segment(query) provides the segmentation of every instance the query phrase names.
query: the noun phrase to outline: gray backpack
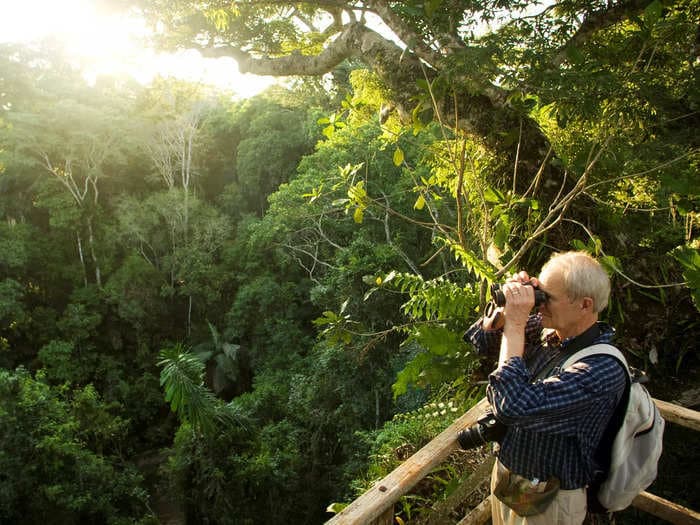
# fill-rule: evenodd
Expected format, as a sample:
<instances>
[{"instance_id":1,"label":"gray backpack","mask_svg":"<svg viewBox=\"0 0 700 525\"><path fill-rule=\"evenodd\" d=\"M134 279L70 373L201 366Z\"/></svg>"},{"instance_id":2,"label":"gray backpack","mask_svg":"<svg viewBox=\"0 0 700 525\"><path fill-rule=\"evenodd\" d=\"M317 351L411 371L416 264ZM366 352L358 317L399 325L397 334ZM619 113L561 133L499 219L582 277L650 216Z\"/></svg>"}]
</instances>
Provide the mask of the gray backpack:
<instances>
[{"instance_id":1,"label":"gray backpack","mask_svg":"<svg viewBox=\"0 0 700 525\"><path fill-rule=\"evenodd\" d=\"M628 374L628 388L623 396L599 447L606 457L609 449L609 467L606 474L599 480L596 496L599 504L607 511L619 511L629 506L634 498L648 487L656 479L658 462L662 451L663 432L665 423L647 389L634 377L622 353L613 346L606 344L597 344L576 352L563 363L562 370L588 356L601 354L615 357L623 366Z\"/></svg>"}]
</instances>

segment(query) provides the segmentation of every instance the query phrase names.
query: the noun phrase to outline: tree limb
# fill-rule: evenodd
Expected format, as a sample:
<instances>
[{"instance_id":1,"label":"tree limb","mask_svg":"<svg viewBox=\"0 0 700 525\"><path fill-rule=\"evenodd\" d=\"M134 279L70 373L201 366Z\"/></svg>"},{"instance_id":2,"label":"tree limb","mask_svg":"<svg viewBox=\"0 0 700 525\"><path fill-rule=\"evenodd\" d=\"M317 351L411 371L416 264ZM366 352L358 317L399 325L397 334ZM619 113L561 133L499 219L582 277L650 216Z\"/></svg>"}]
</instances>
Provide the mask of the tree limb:
<instances>
[{"instance_id":1,"label":"tree limb","mask_svg":"<svg viewBox=\"0 0 700 525\"><path fill-rule=\"evenodd\" d=\"M232 57L237 61L240 74L250 73L257 75L282 76L319 76L331 71L346 59L353 58L360 58L372 68L384 82L399 97L399 103L406 102L410 95L406 88L414 86L419 68L419 62L415 55L406 52L397 45L361 23L350 23L317 55L303 55L297 51L289 55L276 57L258 56L234 46L200 47L201 53L207 57Z\"/></svg>"},{"instance_id":2,"label":"tree limb","mask_svg":"<svg viewBox=\"0 0 700 525\"><path fill-rule=\"evenodd\" d=\"M570 47L577 47L585 43L595 33L628 18L632 15L640 12L651 3L649 0L629 0L595 12L586 17L580 27L563 47L558 52L552 62L556 66L561 65L566 59L566 50Z\"/></svg>"},{"instance_id":3,"label":"tree limb","mask_svg":"<svg viewBox=\"0 0 700 525\"><path fill-rule=\"evenodd\" d=\"M387 27L393 31L416 56L428 64L432 67L436 67L442 61L442 56L424 44L422 37L414 31L397 15L392 11L388 3L384 0L369 0L366 5L380 17Z\"/></svg>"}]
</instances>

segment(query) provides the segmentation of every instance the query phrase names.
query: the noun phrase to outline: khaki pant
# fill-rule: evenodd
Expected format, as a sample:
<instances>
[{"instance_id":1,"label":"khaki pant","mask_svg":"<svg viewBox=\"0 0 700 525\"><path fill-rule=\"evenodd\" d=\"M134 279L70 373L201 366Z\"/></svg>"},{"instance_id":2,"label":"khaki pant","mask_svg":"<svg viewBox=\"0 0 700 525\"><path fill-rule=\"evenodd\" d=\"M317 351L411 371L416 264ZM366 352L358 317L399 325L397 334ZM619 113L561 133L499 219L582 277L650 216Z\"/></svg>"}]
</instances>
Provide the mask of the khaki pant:
<instances>
[{"instance_id":1,"label":"khaki pant","mask_svg":"<svg viewBox=\"0 0 700 525\"><path fill-rule=\"evenodd\" d=\"M492 525L581 525L586 517L586 488L571 490L559 490L555 498L543 513L534 516L522 517L517 514L493 495L498 465L497 461L492 472L491 487Z\"/></svg>"}]
</instances>

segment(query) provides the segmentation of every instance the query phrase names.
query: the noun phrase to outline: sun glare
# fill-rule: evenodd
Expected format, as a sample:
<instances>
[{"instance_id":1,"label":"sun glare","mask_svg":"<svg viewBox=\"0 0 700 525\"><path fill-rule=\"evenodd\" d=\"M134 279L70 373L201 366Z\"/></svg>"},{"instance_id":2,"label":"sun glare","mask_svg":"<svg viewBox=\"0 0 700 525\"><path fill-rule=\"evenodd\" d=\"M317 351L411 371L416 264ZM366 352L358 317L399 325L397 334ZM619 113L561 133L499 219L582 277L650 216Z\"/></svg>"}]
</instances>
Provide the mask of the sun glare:
<instances>
[{"instance_id":1,"label":"sun glare","mask_svg":"<svg viewBox=\"0 0 700 525\"><path fill-rule=\"evenodd\" d=\"M23 2L9 2L0 9L0 41L27 42L50 38L61 43L70 57L80 64L88 81L93 82L100 75L127 75L146 85L156 76L173 77L214 85L222 89L235 92L239 97L248 97L260 92L274 82L273 78L239 74L234 59L205 59L196 51L187 51L174 54L158 53L144 45L149 30L144 21L136 16L101 11L95 0L31 0Z\"/></svg>"}]
</instances>

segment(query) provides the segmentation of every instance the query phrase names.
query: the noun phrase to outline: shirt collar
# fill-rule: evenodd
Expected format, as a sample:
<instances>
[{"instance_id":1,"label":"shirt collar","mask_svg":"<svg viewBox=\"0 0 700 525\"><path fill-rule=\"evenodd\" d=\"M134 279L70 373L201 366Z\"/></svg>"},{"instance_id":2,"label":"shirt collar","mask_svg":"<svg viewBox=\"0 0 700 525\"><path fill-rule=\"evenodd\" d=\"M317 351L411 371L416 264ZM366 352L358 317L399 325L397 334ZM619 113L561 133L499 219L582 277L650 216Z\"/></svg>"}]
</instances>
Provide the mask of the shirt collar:
<instances>
[{"instance_id":1,"label":"shirt collar","mask_svg":"<svg viewBox=\"0 0 700 525\"><path fill-rule=\"evenodd\" d=\"M615 332L614 328L607 323L599 321L593 324L591 327L581 334L561 340L554 329L544 329L542 336L542 340L549 346L555 348L563 350L570 348L577 341L586 342L587 338L591 340L584 347L603 339L607 341L611 340Z\"/></svg>"}]
</instances>

